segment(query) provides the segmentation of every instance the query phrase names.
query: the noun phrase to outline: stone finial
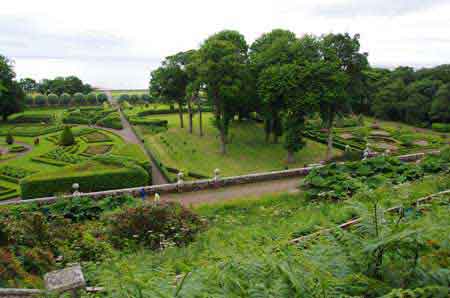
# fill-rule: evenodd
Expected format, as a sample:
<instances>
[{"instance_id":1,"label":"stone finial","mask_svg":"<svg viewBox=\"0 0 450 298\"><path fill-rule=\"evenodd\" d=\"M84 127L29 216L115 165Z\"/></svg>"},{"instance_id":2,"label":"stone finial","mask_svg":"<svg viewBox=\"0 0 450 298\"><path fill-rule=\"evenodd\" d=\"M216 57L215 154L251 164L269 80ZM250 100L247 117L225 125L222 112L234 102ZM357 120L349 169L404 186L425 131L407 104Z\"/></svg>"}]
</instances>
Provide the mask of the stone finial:
<instances>
[{"instance_id":1,"label":"stone finial","mask_svg":"<svg viewBox=\"0 0 450 298\"><path fill-rule=\"evenodd\" d=\"M220 174L220 169L216 168L214 171L214 179L216 182L219 178Z\"/></svg>"},{"instance_id":2,"label":"stone finial","mask_svg":"<svg viewBox=\"0 0 450 298\"><path fill-rule=\"evenodd\" d=\"M77 289L84 288L86 284L82 271L81 266L77 264L61 270L53 271L45 274L44 278L45 284L47 291L52 292L60 293L68 291L76 291Z\"/></svg>"}]
</instances>

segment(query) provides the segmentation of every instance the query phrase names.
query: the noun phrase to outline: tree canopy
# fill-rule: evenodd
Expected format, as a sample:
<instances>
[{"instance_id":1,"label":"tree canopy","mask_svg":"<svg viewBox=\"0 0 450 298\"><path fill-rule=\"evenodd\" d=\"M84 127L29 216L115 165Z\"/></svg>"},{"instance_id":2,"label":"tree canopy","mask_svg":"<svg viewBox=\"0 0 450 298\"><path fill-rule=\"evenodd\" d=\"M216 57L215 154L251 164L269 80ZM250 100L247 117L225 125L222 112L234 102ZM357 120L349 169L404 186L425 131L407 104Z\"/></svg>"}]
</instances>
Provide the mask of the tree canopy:
<instances>
[{"instance_id":1,"label":"tree canopy","mask_svg":"<svg viewBox=\"0 0 450 298\"><path fill-rule=\"evenodd\" d=\"M25 95L22 89L19 84L15 79L15 73L13 69L13 66L11 61L5 57L0 55L0 113L4 121L7 120L8 116L14 113L21 111L23 108Z\"/></svg>"}]
</instances>

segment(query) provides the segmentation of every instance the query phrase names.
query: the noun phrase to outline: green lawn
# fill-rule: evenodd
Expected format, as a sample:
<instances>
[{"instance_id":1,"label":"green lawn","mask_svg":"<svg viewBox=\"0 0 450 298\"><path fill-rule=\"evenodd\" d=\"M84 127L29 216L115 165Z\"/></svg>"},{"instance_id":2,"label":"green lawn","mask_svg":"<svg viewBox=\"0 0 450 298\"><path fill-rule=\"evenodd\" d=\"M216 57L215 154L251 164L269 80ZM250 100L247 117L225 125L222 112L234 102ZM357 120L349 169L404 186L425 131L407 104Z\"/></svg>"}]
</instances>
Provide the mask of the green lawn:
<instances>
[{"instance_id":1,"label":"green lawn","mask_svg":"<svg viewBox=\"0 0 450 298\"><path fill-rule=\"evenodd\" d=\"M307 146L295 154L296 162L288 165L285 161L287 153L281 144L266 144L264 137L264 132L262 126L253 122L232 122L230 130L230 142L227 146L228 153L224 156L219 153L220 143L217 130L212 124L212 113L203 113L204 137L199 137L198 132L198 116L194 117L194 133L189 135L187 127L180 129L179 124L179 118L177 114L149 116L144 119L157 119L169 121L168 131L155 134L148 128L143 126L137 127L143 135L146 143L152 151L164 165L186 171L190 171L212 177L214 169L219 168L223 176L228 176L284 169L288 166L289 168L300 167L322 160L325 156L326 146L312 141L307 140ZM188 121L185 115L185 127Z\"/></svg>"}]
</instances>

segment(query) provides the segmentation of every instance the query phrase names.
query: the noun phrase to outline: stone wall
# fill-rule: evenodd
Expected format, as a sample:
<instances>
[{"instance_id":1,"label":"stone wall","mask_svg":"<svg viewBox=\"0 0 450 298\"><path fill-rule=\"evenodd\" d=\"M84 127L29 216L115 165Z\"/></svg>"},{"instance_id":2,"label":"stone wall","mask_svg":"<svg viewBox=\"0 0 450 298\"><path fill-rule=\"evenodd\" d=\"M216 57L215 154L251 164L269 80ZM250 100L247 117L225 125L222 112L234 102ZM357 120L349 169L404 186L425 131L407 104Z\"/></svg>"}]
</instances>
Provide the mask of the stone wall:
<instances>
[{"instance_id":1,"label":"stone wall","mask_svg":"<svg viewBox=\"0 0 450 298\"><path fill-rule=\"evenodd\" d=\"M181 192L188 192L219 188L236 185L275 180L280 179L306 176L312 169L321 167L321 165L317 166L270 172L252 174L214 179L197 180L187 182L148 186L132 188L105 191L88 193L84 193L77 196L90 197L94 199L99 199L110 196L128 195L139 196L142 189L144 189L147 195ZM51 197L11 202L6 203L3 205L23 204L27 203L50 204L61 198L65 198L69 199L74 197L72 194L60 197ZM399 156L399 159L406 162L411 162L419 160L428 154L438 154L440 151L432 151L432 152L412 154L401 156Z\"/></svg>"}]
</instances>

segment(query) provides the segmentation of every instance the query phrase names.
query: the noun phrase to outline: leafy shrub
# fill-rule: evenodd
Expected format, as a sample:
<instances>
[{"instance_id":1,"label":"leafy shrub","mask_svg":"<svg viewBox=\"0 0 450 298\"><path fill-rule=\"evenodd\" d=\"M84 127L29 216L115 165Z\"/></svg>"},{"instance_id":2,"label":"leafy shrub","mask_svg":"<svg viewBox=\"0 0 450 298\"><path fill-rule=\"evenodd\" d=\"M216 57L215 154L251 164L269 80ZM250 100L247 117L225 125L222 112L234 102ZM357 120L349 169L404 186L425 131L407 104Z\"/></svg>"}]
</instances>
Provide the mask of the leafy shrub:
<instances>
[{"instance_id":1,"label":"leafy shrub","mask_svg":"<svg viewBox=\"0 0 450 298\"><path fill-rule=\"evenodd\" d=\"M74 103L78 105L82 105L86 103L86 99L84 94L78 92L73 95L73 99Z\"/></svg>"},{"instance_id":2,"label":"leafy shrub","mask_svg":"<svg viewBox=\"0 0 450 298\"><path fill-rule=\"evenodd\" d=\"M69 105L72 99L70 94L66 93L63 93L60 97L60 103L64 105Z\"/></svg>"},{"instance_id":3,"label":"leafy shrub","mask_svg":"<svg viewBox=\"0 0 450 298\"><path fill-rule=\"evenodd\" d=\"M132 94L130 97L129 101L134 104L138 103L138 102L140 98L139 99L139 95L135 94Z\"/></svg>"},{"instance_id":4,"label":"leafy shrub","mask_svg":"<svg viewBox=\"0 0 450 298\"><path fill-rule=\"evenodd\" d=\"M152 249L160 249L172 245L184 245L192 241L197 233L205 227L205 224L198 215L180 205L179 203L171 202L157 204L146 204L138 207L125 209L107 219L109 224L109 233L114 244L119 247L130 243L141 244Z\"/></svg>"},{"instance_id":5,"label":"leafy shrub","mask_svg":"<svg viewBox=\"0 0 450 298\"><path fill-rule=\"evenodd\" d=\"M141 96L141 100L146 103L149 103L151 100L150 96L147 94L142 94Z\"/></svg>"},{"instance_id":6,"label":"leafy shrub","mask_svg":"<svg viewBox=\"0 0 450 298\"><path fill-rule=\"evenodd\" d=\"M60 145L65 146L70 146L74 144L75 144L75 139L69 126L65 126L60 138Z\"/></svg>"},{"instance_id":7,"label":"leafy shrub","mask_svg":"<svg viewBox=\"0 0 450 298\"><path fill-rule=\"evenodd\" d=\"M48 100L46 95L40 94L39 94L35 96L34 100L35 104L39 106L43 106L47 105Z\"/></svg>"},{"instance_id":8,"label":"leafy shrub","mask_svg":"<svg viewBox=\"0 0 450 298\"><path fill-rule=\"evenodd\" d=\"M449 133L450 131L450 123L433 123L432 125L432 129L439 132Z\"/></svg>"},{"instance_id":9,"label":"leafy shrub","mask_svg":"<svg viewBox=\"0 0 450 298\"><path fill-rule=\"evenodd\" d=\"M108 101L108 98L106 94L105 93L101 93L97 95L97 100L99 103L103 103Z\"/></svg>"},{"instance_id":10,"label":"leafy shrub","mask_svg":"<svg viewBox=\"0 0 450 298\"><path fill-rule=\"evenodd\" d=\"M6 140L5 140L8 145L12 145L14 143L14 139L12 134L9 132L6 137Z\"/></svg>"},{"instance_id":11,"label":"leafy shrub","mask_svg":"<svg viewBox=\"0 0 450 298\"><path fill-rule=\"evenodd\" d=\"M95 93L93 92L89 93L86 97L86 101L90 104L96 104L97 102L97 97Z\"/></svg>"},{"instance_id":12,"label":"leafy shrub","mask_svg":"<svg viewBox=\"0 0 450 298\"><path fill-rule=\"evenodd\" d=\"M72 184L79 183L81 192L89 192L116 189L142 186L148 185L150 178L146 170L140 166L132 163L123 162L120 166L111 164L109 165L103 164L99 161L93 160L71 166L65 167L59 170L52 171L51 173L40 173L28 177L20 181L21 192L23 199L27 199L54 195L60 193L66 193L72 191Z\"/></svg>"},{"instance_id":13,"label":"leafy shrub","mask_svg":"<svg viewBox=\"0 0 450 298\"><path fill-rule=\"evenodd\" d=\"M32 95L28 94L25 97L25 104L29 106L35 105L34 104L34 99Z\"/></svg>"},{"instance_id":14,"label":"leafy shrub","mask_svg":"<svg viewBox=\"0 0 450 298\"><path fill-rule=\"evenodd\" d=\"M436 173L442 171L448 170L450 162L446 160L446 150L438 157L431 156L427 157L421 164L410 164L401 162L398 158L386 157L378 157L359 162L354 162L343 164L331 164L327 166L312 170L305 179L303 185L307 190L307 195L312 199L344 199L353 195L360 190L365 188L374 189L386 183L398 184L418 179L424 176L425 173Z\"/></svg>"},{"instance_id":15,"label":"leafy shrub","mask_svg":"<svg viewBox=\"0 0 450 298\"><path fill-rule=\"evenodd\" d=\"M57 94L54 94L52 93L48 95L48 103L51 105L58 105L59 103L59 98Z\"/></svg>"}]
</instances>

